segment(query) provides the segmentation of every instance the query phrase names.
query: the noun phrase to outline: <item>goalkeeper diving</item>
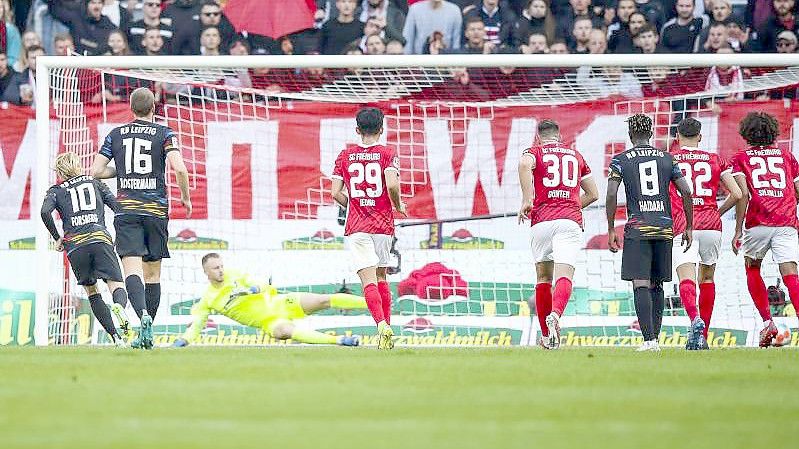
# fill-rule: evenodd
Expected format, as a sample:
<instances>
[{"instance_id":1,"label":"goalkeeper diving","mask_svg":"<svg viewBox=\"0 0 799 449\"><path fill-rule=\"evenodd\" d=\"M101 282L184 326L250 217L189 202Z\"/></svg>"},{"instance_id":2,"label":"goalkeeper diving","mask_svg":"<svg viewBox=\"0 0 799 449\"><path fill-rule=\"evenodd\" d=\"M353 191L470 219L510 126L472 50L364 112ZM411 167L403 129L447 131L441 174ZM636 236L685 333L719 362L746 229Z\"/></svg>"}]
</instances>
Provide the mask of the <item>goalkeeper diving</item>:
<instances>
[{"instance_id":1,"label":"goalkeeper diving","mask_svg":"<svg viewBox=\"0 0 799 449\"><path fill-rule=\"evenodd\" d=\"M276 289L268 283L259 283L254 281L246 274L232 270L225 270L221 255L214 253L208 253L202 259L202 268L210 283L202 297L192 308L193 322L183 335L172 344L176 347L184 347L197 340L207 321L210 314L221 314L244 325L255 327L280 341L290 339L297 342L312 344L335 344L343 346L359 346L360 336L335 336L295 326L294 320L301 319L312 313L331 308L342 309L367 309L365 298L345 293L321 294L298 292L278 294Z\"/></svg>"}]
</instances>

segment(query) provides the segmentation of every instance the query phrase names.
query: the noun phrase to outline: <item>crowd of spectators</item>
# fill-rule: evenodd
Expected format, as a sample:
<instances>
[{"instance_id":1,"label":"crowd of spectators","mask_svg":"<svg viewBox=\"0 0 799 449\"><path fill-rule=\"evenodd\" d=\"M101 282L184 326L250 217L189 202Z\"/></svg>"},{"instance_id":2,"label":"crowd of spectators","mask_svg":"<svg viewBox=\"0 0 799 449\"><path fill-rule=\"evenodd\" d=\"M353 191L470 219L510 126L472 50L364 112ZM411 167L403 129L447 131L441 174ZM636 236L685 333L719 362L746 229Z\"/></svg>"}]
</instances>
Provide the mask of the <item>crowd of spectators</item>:
<instances>
[{"instance_id":1,"label":"crowd of spectators","mask_svg":"<svg viewBox=\"0 0 799 449\"><path fill-rule=\"evenodd\" d=\"M344 54L446 54L679 53L796 52L799 29L796 0L750 0L733 4L728 0L296 0L261 0L252 2L264 8L305 8L314 17L308 28L285 36L267 36L236 29L226 15L227 0L18 0L0 0L0 96L3 101L26 105L33 102L35 60L38 55L153 55ZM628 85L621 73L620 84ZM720 71L712 76L726 78Z\"/></svg>"}]
</instances>

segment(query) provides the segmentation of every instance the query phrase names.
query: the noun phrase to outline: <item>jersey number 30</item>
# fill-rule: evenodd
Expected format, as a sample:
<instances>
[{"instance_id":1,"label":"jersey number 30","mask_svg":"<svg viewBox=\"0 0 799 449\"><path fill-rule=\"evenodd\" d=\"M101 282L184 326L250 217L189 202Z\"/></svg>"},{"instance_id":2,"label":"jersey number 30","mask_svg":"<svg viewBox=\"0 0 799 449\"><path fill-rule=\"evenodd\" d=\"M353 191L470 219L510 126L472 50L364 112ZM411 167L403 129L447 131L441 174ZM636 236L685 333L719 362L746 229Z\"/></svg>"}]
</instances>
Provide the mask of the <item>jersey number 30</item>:
<instances>
[{"instance_id":1,"label":"jersey number 30","mask_svg":"<svg viewBox=\"0 0 799 449\"><path fill-rule=\"evenodd\" d=\"M126 138L122 140L125 153L125 168L126 174L148 174L152 173L152 161L151 150L152 144L149 140L138 138Z\"/></svg>"},{"instance_id":2,"label":"jersey number 30","mask_svg":"<svg viewBox=\"0 0 799 449\"><path fill-rule=\"evenodd\" d=\"M365 164L358 162L354 162L349 165L348 170L350 177L349 193L352 198L361 198L365 197L376 198L381 196L383 192L383 185L381 173L381 165L377 162L372 162ZM367 186L363 191L357 186L365 181Z\"/></svg>"},{"instance_id":3,"label":"jersey number 30","mask_svg":"<svg viewBox=\"0 0 799 449\"><path fill-rule=\"evenodd\" d=\"M577 186L578 180L578 160L573 156L569 155L565 155L560 158L553 154L547 154L542 157L542 161L547 165L547 172L548 176L542 180L542 184L546 187L550 188L557 187L561 185L572 188Z\"/></svg>"}]
</instances>

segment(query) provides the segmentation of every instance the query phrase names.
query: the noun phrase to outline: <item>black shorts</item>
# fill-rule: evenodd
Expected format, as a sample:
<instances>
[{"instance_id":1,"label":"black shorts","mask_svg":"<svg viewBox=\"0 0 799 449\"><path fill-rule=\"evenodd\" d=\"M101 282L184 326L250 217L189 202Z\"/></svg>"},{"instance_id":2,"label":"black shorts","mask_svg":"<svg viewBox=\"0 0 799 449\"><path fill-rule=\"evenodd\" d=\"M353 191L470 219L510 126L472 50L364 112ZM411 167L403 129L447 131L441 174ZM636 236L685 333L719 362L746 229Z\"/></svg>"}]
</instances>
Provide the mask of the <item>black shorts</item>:
<instances>
[{"instance_id":1,"label":"black shorts","mask_svg":"<svg viewBox=\"0 0 799 449\"><path fill-rule=\"evenodd\" d=\"M627 281L640 280L648 280L658 282L669 282L672 278L672 240L642 240L625 238L622 259L622 279Z\"/></svg>"},{"instance_id":2,"label":"black shorts","mask_svg":"<svg viewBox=\"0 0 799 449\"><path fill-rule=\"evenodd\" d=\"M73 272L79 285L87 286L96 284L97 280L112 281L122 282L123 278L118 259L111 245L98 242L79 247L75 249L68 254L68 258Z\"/></svg>"},{"instance_id":3,"label":"black shorts","mask_svg":"<svg viewBox=\"0 0 799 449\"><path fill-rule=\"evenodd\" d=\"M168 220L147 215L124 214L115 216L114 223L116 234L116 250L120 257L135 256L141 256L146 263L170 257L168 246Z\"/></svg>"}]
</instances>

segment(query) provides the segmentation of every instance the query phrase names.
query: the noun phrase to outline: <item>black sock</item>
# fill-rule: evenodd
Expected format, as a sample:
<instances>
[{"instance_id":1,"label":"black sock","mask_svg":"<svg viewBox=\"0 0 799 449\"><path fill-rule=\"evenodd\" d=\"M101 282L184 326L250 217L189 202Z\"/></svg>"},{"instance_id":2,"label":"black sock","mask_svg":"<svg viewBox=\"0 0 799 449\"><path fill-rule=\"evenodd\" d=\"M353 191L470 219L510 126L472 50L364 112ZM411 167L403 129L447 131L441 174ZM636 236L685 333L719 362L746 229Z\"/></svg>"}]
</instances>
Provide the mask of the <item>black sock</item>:
<instances>
[{"instance_id":1,"label":"black sock","mask_svg":"<svg viewBox=\"0 0 799 449\"><path fill-rule=\"evenodd\" d=\"M141 278L135 275L131 275L126 278L125 283L131 305L139 318L141 319L146 308L146 305L144 287Z\"/></svg>"},{"instance_id":2,"label":"black sock","mask_svg":"<svg viewBox=\"0 0 799 449\"><path fill-rule=\"evenodd\" d=\"M118 287L120 288L115 289L112 294L113 302L119 304L124 308L127 307L128 300L127 293L124 288Z\"/></svg>"},{"instance_id":3,"label":"black sock","mask_svg":"<svg viewBox=\"0 0 799 449\"><path fill-rule=\"evenodd\" d=\"M652 310L653 332L656 339L659 339L665 307L665 297L662 284L659 284L650 290L652 301Z\"/></svg>"},{"instance_id":4,"label":"black sock","mask_svg":"<svg viewBox=\"0 0 799 449\"><path fill-rule=\"evenodd\" d=\"M145 292L146 306L148 313L153 319L154 322L160 303L161 295L161 283L145 283Z\"/></svg>"},{"instance_id":5,"label":"black sock","mask_svg":"<svg viewBox=\"0 0 799 449\"><path fill-rule=\"evenodd\" d=\"M640 328L645 341L649 341L654 339L652 316L652 300L649 287L636 287L634 290L634 302Z\"/></svg>"},{"instance_id":6,"label":"black sock","mask_svg":"<svg viewBox=\"0 0 799 449\"><path fill-rule=\"evenodd\" d=\"M104 329L109 335L113 336L117 335L116 329L113 322L110 311L106 303L102 299L102 297L99 293L97 294L90 295L88 299L93 313Z\"/></svg>"}]
</instances>

